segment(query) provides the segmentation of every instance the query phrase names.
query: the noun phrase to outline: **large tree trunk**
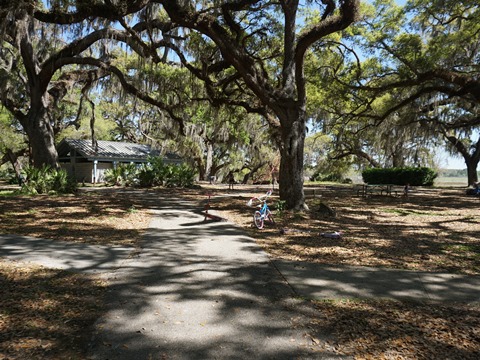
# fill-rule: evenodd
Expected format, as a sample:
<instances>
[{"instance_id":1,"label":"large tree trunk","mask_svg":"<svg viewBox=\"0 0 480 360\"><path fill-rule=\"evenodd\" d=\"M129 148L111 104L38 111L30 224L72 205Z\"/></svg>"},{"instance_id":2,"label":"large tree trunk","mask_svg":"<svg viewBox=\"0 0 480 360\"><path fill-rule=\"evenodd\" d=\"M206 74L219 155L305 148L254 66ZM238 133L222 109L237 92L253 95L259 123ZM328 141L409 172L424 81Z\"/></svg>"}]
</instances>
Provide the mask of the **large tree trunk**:
<instances>
[{"instance_id":1,"label":"large tree trunk","mask_svg":"<svg viewBox=\"0 0 480 360\"><path fill-rule=\"evenodd\" d=\"M238 77L243 79L245 85L262 104L263 109L257 108L256 99L252 102L241 100L242 106L249 111L268 117L274 113L280 121L280 127L277 121L269 122L273 130L282 132L278 140L281 150L281 159L279 181L281 199L286 201L287 208L302 210L306 208L304 201L303 184L304 146L306 117L305 113L306 89L304 70L305 57L312 45L328 35L343 30L353 22L359 13L359 0L323 1L326 6L320 10L322 14L319 23L300 32L296 28L299 1L282 1L278 7L284 14L283 61L280 67L271 67L269 58L265 56L261 59L250 51L250 37L253 44L265 43L263 30L252 25L252 32L241 22L236 23L237 18L243 19L243 11L249 16L255 7L255 2L244 1L220 2L222 15L218 18L216 13L200 5L195 7L191 2L173 1L162 1L164 9L175 23L199 32L211 39L216 45L223 58L221 65L223 70L226 64L231 65L238 73ZM276 48L271 55L278 63L282 62ZM212 69L217 75L217 64L208 64L204 69ZM228 84L233 84L233 74L229 74ZM247 93L243 84L239 84L242 93ZM280 85L277 79L281 70ZM213 6L214 11L221 9ZM271 11L268 5L265 11ZM205 74L198 77L205 79ZM210 92L215 96L215 91ZM237 102L236 98L232 104Z\"/></svg>"},{"instance_id":2,"label":"large tree trunk","mask_svg":"<svg viewBox=\"0 0 480 360\"><path fill-rule=\"evenodd\" d=\"M280 198L286 202L286 207L290 209L299 210L303 210L308 209L305 202L303 187L304 179L304 147L306 127L306 117L305 112L297 109L288 111L288 117L282 121L282 139L280 169L279 180Z\"/></svg>"},{"instance_id":3,"label":"large tree trunk","mask_svg":"<svg viewBox=\"0 0 480 360\"><path fill-rule=\"evenodd\" d=\"M38 54L34 46L34 21L28 12L23 9L16 14L14 31L12 31L12 36L19 45L18 49L22 58L28 84L27 88L30 96L30 106L27 114L21 117L17 116L28 137L31 151L31 160L34 166L38 168L48 165L54 168L59 168L58 155L55 147L54 138L54 130L50 122L47 109L50 99L48 92L48 86L54 73L49 67L42 75L42 70L40 67L41 62L38 58Z\"/></svg>"},{"instance_id":4,"label":"large tree trunk","mask_svg":"<svg viewBox=\"0 0 480 360\"><path fill-rule=\"evenodd\" d=\"M35 167L39 168L45 165L48 165L54 168L59 168L58 154L55 146L53 129L49 122L46 109L42 107L39 108L31 108L26 123L22 124L27 134L29 140L31 151L31 156Z\"/></svg>"},{"instance_id":5,"label":"large tree trunk","mask_svg":"<svg viewBox=\"0 0 480 360\"><path fill-rule=\"evenodd\" d=\"M405 166L405 162L403 149L402 149L400 145L398 148L393 151L392 156L392 162L391 166L394 168L401 168Z\"/></svg>"},{"instance_id":6,"label":"large tree trunk","mask_svg":"<svg viewBox=\"0 0 480 360\"><path fill-rule=\"evenodd\" d=\"M205 181L206 179L206 175L205 168L203 162L203 158L197 157L194 160L197 169L199 174L199 180L201 181Z\"/></svg>"},{"instance_id":7,"label":"large tree trunk","mask_svg":"<svg viewBox=\"0 0 480 360\"><path fill-rule=\"evenodd\" d=\"M19 156L24 156L27 151L23 149L17 152L14 152L10 149L6 149L6 153L2 159L2 164L7 161L10 161L15 172L17 179L21 179L21 172L22 168L21 164L19 160Z\"/></svg>"},{"instance_id":8,"label":"large tree trunk","mask_svg":"<svg viewBox=\"0 0 480 360\"><path fill-rule=\"evenodd\" d=\"M468 186L471 186L478 182L477 166L480 161L480 136L475 144L473 153L470 153L468 148L456 137L453 135L447 135L445 132L446 139L456 148L456 150L460 153L464 159L465 163L467 167L467 174Z\"/></svg>"},{"instance_id":9,"label":"large tree trunk","mask_svg":"<svg viewBox=\"0 0 480 360\"><path fill-rule=\"evenodd\" d=\"M470 158L469 159L465 159L465 161L467 168L467 172L468 186L472 186L476 183L478 182L478 176L477 172L478 160L475 161L474 159Z\"/></svg>"}]
</instances>

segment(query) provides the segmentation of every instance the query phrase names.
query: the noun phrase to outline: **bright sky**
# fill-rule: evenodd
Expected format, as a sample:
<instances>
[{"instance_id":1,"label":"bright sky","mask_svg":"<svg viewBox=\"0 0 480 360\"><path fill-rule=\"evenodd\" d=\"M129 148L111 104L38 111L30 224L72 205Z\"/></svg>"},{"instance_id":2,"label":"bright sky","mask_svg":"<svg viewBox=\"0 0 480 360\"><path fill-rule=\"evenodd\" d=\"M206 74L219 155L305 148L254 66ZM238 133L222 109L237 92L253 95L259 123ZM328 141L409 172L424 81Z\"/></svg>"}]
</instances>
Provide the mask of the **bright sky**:
<instances>
[{"instance_id":1,"label":"bright sky","mask_svg":"<svg viewBox=\"0 0 480 360\"><path fill-rule=\"evenodd\" d=\"M443 169L466 169L466 165L464 159L461 157L453 157L446 152L442 149L437 149L438 153L437 155L437 159L439 162L439 167Z\"/></svg>"},{"instance_id":2,"label":"bright sky","mask_svg":"<svg viewBox=\"0 0 480 360\"><path fill-rule=\"evenodd\" d=\"M447 157L441 164L441 168L450 169L465 169L466 167L465 162L463 158L459 158Z\"/></svg>"}]
</instances>

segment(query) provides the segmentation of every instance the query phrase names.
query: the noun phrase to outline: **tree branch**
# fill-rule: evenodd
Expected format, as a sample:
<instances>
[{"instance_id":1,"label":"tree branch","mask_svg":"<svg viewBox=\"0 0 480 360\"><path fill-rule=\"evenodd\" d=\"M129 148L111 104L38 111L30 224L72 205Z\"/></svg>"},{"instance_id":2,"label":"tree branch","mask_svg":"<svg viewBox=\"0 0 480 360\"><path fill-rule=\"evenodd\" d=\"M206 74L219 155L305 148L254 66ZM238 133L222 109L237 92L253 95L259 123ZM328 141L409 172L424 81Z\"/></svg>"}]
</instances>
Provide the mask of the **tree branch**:
<instances>
[{"instance_id":1,"label":"tree branch","mask_svg":"<svg viewBox=\"0 0 480 360\"><path fill-rule=\"evenodd\" d=\"M174 109L183 107L179 104L172 106L167 104L159 100L153 98L130 83L127 80L125 76L121 70L114 66L98 59L92 58L82 58L80 59L73 59L73 63L78 63L87 64L98 67L115 75L120 82L124 90L147 103L155 106L167 112L170 117L179 125L181 133L185 136L185 127L184 123L183 118L178 116L174 113ZM82 60L79 62L77 61Z\"/></svg>"},{"instance_id":2,"label":"tree branch","mask_svg":"<svg viewBox=\"0 0 480 360\"><path fill-rule=\"evenodd\" d=\"M322 38L333 33L337 32L346 28L356 20L359 14L359 0L346 0L341 2L340 11L340 15L333 15L333 9L329 9L329 5L327 8L319 24L309 29L299 36L295 52L295 66L298 96L300 98L305 98L306 94L305 81L304 72L303 74L305 55L306 51L310 48L310 46Z\"/></svg>"},{"instance_id":3,"label":"tree branch","mask_svg":"<svg viewBox=\"0 0 480 360\"><path fill-rule=\"evenodd\" d=\"M124 16L138 12L147 5L154 1L148 0L140 0L122 1L118 7L111 4L99 2L83 1L79 0L77 3L77 12L63 12L53 8L48 12L35 8L32 15L38 20L47 23L52 23L62 25L76 24L88 19L101 17L105 19L116 20Z\"/></svg>"}]
</instances>

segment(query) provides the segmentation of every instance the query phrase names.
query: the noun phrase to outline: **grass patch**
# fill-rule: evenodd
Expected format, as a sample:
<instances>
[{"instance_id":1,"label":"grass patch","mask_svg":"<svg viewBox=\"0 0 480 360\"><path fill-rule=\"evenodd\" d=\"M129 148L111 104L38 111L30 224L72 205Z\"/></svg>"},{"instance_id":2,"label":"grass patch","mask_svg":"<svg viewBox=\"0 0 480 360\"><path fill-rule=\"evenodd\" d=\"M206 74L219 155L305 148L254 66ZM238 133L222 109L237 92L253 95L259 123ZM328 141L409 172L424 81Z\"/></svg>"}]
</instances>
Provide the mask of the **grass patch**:
<instances>
[{"instance_id":1,"label":"grass patch","mask_svg":"<svg viewBox=\"0 0 480 360\"><path fill-rule=\"evenodd\" d=\"M127 209L127 213L132 214L138 213L137 212L137 208L136 210L135 206L132 205L132 206Z\"/></svg>"},{"instance_id":2,"label":"grass patch","mask_svg":"<svg viewBox=\"0 0 480 360\"><path fill-rule=\"evenodd\" d=\"M448 244L443 247L443 249L446 253L459 256L463 258L473 258L480 259L480 245L468 244Z\"/></svg>"},{"instance_id":3,"label":"grass patch","mask_svg":"<svg viewBox=\"0 0 480 360\"><path fill-rule=\"evenodd\" d=\"M476 245L456 244L452 244L450 245L445 245L444 249L446 250L460 252L480 252L480 246Z\"/></svg>"}]
</instances>

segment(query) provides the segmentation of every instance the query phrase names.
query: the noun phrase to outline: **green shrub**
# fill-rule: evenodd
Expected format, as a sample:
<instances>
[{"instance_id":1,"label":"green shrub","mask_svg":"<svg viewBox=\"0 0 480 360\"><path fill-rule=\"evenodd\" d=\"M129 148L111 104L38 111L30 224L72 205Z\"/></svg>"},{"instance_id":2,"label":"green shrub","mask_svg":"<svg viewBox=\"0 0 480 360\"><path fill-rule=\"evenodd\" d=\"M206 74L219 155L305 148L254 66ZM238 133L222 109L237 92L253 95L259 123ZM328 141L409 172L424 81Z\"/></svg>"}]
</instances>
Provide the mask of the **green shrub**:
<instances>
[{"instance_id":1,"label":"green shrub","mask_svg":"<svg viewBox=\"0 0 480 360\"><path fill-rule=\"evenodd\" d=\"M29 167L24 168L22 172L23 180L22 186L20 192L26 194L34 195L38 194L57 193L57 194L72 193L77 190L77 185L76 181L68 176L66 170L62 169L56 169L44 164L41 168Z\"/></svg>"},{"instance_id":2,"label":"green shrub","mask_svg":"<svg viewBox=\"0 0 480 360\"><path fill-rule=\"evenodd\" d=\"M389 168L385 169L379 168L373 168L367 169L362 172L363 182L371 184L387 184L404 185L409 184L412 186L432 186L437 175L435 171L429 168L423 167L416 168L412 167L408 167L404 168Z\"/></svg>"},{"instance_id":3,"label":"green shrub","mask_svg":"<svg viewBox=\"0 0 480 360\"><path fill-rule=\"evenodd\" d=\"M140 168L137 175L139 186L144 187L151 187L156 185L156 178L155 173L151 167L147 164L143 164Z\"/></svg>"},{"instance_id":4,"label":"green shrub","mask_svg":"<svg viewBox=\"0 0 480 360\"><path fill-rule=\"evenodd\" d=\"M131 186L136 184L138 180L137 175L138 170L136 164L126 164L120 163L116 167L105 170L104 177L106 182L112 185L121 186Z\"/></svg>"},{"instance_id":5,"label":"green shrub","mask_svg":"<svg viewBox=\"0 0 480 360\"><path fill-rule=\"evenodd\" d=\"M322 173L318 170L310 177L310 181L331 182L343 182L344 179L342 174L338 173Z\"/></svg>"},{"instance_id":6,"label":"green shrub","mask_svg":"<svg viewBox=\"0 0 480 360\"><path fill-rule=\"evenodd\" d=\"M0 170L0 179L5 181L9 184L14 184L18 185L19 180L18 179L16 175L14 170L10 168L5 168L7 169Z\"/></svg>"},{"instance_id":7,"label":"green shrub","mask_svg":"<svg viewBox=\"0 0 480 360\"><path fill-rule=\"evenodd\" d=\"M284 214L283 213L286 209L286 201L284 200L277 200L274 207L278 214L280 215Z\"/></svg>"},{"instance_id":8,"label":"green shrub","mask_svg":"<svg viewBox=\"0 0 480 360\"><path fill-rule=\"evenodd\" d=\"M169 170L167 165L166 165L161 157L149 157L148 160L149 166L150 166L153 173L154 179L153 185L163 185L170 171Z\"/></svg>"},{"instance_id":9,"label":"green shrub","mask_svg":"<svg viewBox=\"0 0 480 360\"><path fill-rule=\"evenodd\" d=\"M185 164L180 164L182 165L169 165L174 167L175 171L173 172L175 180L176 186L179 187L192 187L194 183L196 173L195 172L191 167Z\"/></svg>"},{"instance_id":10,"label":"green shrub","mask_svg":"<svg viewBox=\"0 0 480 360\"><path fill-rule=\"evenodd\" d=\"M104 174L104 178L107 183L111 185L120 186L122 182L121 173L121 171L118 166L105 170Z\"/></svg>"},{"instance_id":11,"label":"green shrub","mask_svg":"<svg viewBox=\"0 0 480 360\"><path fill-rule=\"evenodd\" d=\"M191 167L185 164L178 165L174 164L165 164L162 158L158 157L150 157L148 163L138 167L134 165L129 165L121 164L115 169L110 169L105 172L105 179L108 183L116 185L137 185L143 187L161 186L172 187L189 187L193 186L196 173Z\"/></svg>"},{"instance_id":12,"label":"green shrub","mask_svg":"<svg viewBox=\"0 0 480 360\"><path fill-rule=\"evenodd\" d=\"M124 185L127 186L132 186L137 184L138 182L137 173L138 175L138 166L135 164L123 164L122 169L122 176L124 180Z\"/></svg>"},{"instance_id":13,"label":"green shrub","mask_svg":"<svg viewBox=\"0 0 480 360\"><path fill-rule=\"evenodd\" d=\"M195 174L194 170L189 167L188 165L184 164L179 165L173 164L168 164L166 167L164 185L168 187L192 187L194 183Z\"/></svg>"}]
</instances>

